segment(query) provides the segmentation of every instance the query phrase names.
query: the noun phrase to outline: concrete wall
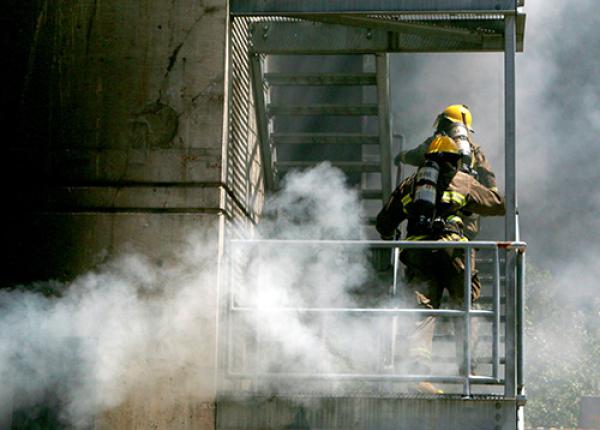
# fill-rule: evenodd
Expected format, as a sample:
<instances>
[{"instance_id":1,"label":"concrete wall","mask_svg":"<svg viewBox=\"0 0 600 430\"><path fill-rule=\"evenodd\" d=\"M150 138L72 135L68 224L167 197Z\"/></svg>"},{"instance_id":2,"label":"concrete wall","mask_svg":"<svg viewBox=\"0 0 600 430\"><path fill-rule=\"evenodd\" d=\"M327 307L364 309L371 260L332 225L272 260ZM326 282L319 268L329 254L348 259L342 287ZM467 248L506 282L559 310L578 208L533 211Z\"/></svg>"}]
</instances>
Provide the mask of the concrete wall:
<instances>
[{"instance_id":1,"label":"concrete wall","mask_svg":"<svg viewBox=\"0 0 600 430\"><path fill-rule=\"evenodd\" d=\"M9 1L2 16L5 53L9 63L3 74L6 89L2 94L6 135L3 151L2 181L6 186L4 201L8 203L0 223L9 253L0 281L1 287L53 278L67 281L115 255L133 250L149 255L157 264L174 257L173 252L189 233L205 226L216 226L213 254L221 254L225 227L237 219L250 224L262 202L258 155L251 111L247 109L237 127L244 129L244 136L231 137L228 127L229 82L227 1L221 0L60 1L34 0L30 2ZM165 381L152 390L134 393L121 405L98 418L96 428L119 429L178 428L210 429L214 422L213 402L179 399L176 407L165 409L163 400L174 394L174 381ZM215 374L214 347L199 351L198 359L202 364L186 370L182 378L191 382L201 374ZM214 293L208 318L216 322L217 297ZM251 94L246 90L246 107L251 106Z\"/></svg>"},{"instance_id":2,"label":"concrete wall","mask_svg":"<svg viewBox=\"0 0 600 430\"><path fill-rule=\"evenodd\" d=\"M39 2L33 20L19 102L18 132L9 144L7 167L15 185L10 191L13 223L26 224L27 228L10 229L14 245L12 278L23 282L24 265L28 268L27 278L70 277L94 265L100 255L114 253L126 245L154 251L158 259L176 237L173 232L204 222L205 217L193 214L222 216L224 88L226 24L226 0L185 1L141 1L131 2L90 0L77 2ZM51 243L57 239L77 243L74 247ZM162 231L165 221L174 226L169 235ZM33 262L29 257L32 249L41 254ZM160 222L149 221L155 214L160 214ZM130 229L128 225L144 225L144 229ZM41 249L30 245L38 242L44 245Z\"/></svg>"}]
</instances>

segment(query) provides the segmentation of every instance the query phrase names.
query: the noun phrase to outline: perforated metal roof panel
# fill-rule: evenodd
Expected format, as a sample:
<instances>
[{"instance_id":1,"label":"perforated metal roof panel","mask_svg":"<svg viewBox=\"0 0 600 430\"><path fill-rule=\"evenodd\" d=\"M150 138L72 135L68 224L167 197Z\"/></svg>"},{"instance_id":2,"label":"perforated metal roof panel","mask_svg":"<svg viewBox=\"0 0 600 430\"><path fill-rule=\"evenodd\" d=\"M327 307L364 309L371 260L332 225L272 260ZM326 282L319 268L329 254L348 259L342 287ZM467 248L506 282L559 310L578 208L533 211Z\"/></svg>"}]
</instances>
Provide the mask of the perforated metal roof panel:
<instances>
[{"instance_id":1,"label":"perforated metal roof panel","mask_svg":"<svg viewBox=\"0 0 600 430\"><path fill-rule=\"evenodd\" d=\"M338 14L355 13L436 13L440 12L473 13L487 12L492 13L514 13L521 4L518 0L405 0L401 1L393 0L300 0L230 0L230 10L232 15L276 15L328 13Z\"/></svg>"}]
</instances>

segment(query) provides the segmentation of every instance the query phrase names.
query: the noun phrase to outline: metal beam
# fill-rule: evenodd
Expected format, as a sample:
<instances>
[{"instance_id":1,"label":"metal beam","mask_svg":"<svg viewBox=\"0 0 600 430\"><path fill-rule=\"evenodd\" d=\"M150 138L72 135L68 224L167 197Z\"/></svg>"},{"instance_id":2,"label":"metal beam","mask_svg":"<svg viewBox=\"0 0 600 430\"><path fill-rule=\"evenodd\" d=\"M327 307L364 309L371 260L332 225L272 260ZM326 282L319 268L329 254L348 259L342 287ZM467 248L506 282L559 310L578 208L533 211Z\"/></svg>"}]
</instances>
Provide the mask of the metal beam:
<instances>
[{"instance_id":1,"label":"metal beam","mask_svg":"<svg viewBox=\"0 0 600 430\"><path fill-rule=\"evenodd\" d=\"M377 55L376 60L378 109L380 150L381 176L381 184L383 193L382 198L384 204L391 192L391 145L392 139L391 116L390 93L389 56L387 53Z\"/></svg>"},{"instance_id":2,"label":"metal beam","mask_svg":"<svg viewBox=\"0 0 600 430\"><path fill-rule=\"evenodd\" d=\"M415 22L398 21L376 17L355 15L310 15L305 19L333 24L362 27L366 28L379 29L394 32L441 39L448 39L463 43L482 44L482 35L468 29L459 28L456 26L451 27L438 25L433 21L427 24Z\"/></svg>"},{"instance_id":3,"label":"metal beam","mask_svg":"<svg viewBox=\"0 0 600 430\"><path fill-rule=\"evenodd\" d=\"M389 45L387 31L375 31L368 29L312 22L304 22L282 22L256 23L251 26L251 36L252 40L251 47L252 51L268 54L340 54L385 52Z\"/></svg>"},{"instance_id":4,"label":"metal beam","mask_svg":"<svg viewBox=\"0 0 600 430\"><path fill-rule=\"evenodd\" d=\"M515 13L517 6L517 0L405 0L401 1L395 0L300 0L230 0L230 11L232 15L260 16L317 14L370 13L466 13Z\"/></svg>"},{"instance_id":5,"label":"metal beam","mask_svg":"<svg viewBox=\"0 0 600 430\"><path fill-rule=\"evenodd\" d=\"M261 160L262 164L266 191L273 191L276 187L273 167L273 150L269 138L269 119L265 111L266 103L263 81L262 61L258 54L250 54L251 70L251 77L254 99L258 136L260 147Z\"/></svg>"},{"instance_id":6,"label":"metal beam","mask_svg":"<svg viewBox=\"0 0 600 430\"><path fill-rule=\"evenodd\" d=\"M450 40L454 43L471 44L475 46L494 44L499 51L503 50L503 43L504 19L491 20L462 18L458 19L436 20L424 19L420 22L395 20L390 17L380 17L361 15L322 15L305 15L303 19L320 22L390 31L397 33L432 38L444 47ZM517 35L517 52L522 52L525 28L526 15L522 13L517 13L516 31Z\"/></svg>"},{"instance_id":7,"label":"metal beam","mask_svg":"<svg viewBox=\"0 0 600 430\"><path fill-rule=\"evenodd\" d=\"M506 207L505 226L505 240L510 241L516 239L517 230L516 171L516 109L515 86L516 21L514 16L506 16L505 21L504 84L505 88L504 100L505 110L505 202ZM506 340L505 391L505 397L516 397L516 308L517 304L516 295L516 258L514 253L508 252L506 262L506 332L505 336Z\"/></svg>"},{"instance_id":8,"label":"metal beam","mask_svg":"<svg viewBox=\"0 0 600 430\"><path fill-rule=\"evenodd\" d=\"M394 52L502 52L504 48L503 34L478 34L469 37L461 30L453 33L442 27L395 23L397 31L390 31L383 29L304 21L302 22L280 22L256 23L252 25L252 39L251 50L256 53L273 54L368 54ZM406 31L399 31L402 27Z\"/></svg>"}]
</instances>

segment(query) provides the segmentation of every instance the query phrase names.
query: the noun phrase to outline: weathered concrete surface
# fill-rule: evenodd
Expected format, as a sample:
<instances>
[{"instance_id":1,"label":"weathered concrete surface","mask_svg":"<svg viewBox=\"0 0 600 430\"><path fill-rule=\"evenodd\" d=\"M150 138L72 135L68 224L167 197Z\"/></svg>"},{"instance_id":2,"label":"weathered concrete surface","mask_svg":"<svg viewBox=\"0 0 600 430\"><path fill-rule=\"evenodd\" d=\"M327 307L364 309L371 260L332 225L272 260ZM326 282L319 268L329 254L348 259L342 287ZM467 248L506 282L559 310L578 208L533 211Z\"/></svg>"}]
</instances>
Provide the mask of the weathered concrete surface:
<instances>
[{"instance_id":1,"label":"weathered concrete surface","mask_svg":"<svg viewBox=\"0 0 600 430\"><path fill-rule=\"evenodd\" d=\"M94 428L102 430L125 429L137 430L158 429L214 429L215 413L214 402L190 403L183 402L173 407L164 407L162 403L164 399L154 394L138 393L138 396L128 401L95 424ZM162 391L164 397L168 397L168 389Z\"/></svg>"},{"instance_id":2,"label":"weathered concrete surface","mask_svg":"<svg viewBox=\"0 0 600 430\"><path fill-rule=\"evenodd\" d=\"M3 236L11 251L1 280L2 285L54 278L69 280L114 256L129 251L144 252L158 265L177 257L173 251L195 228L215 224L213 255L219 256L225 216L229 216L225 203L224 165L227 19L226 0L143 0L129 3L120 0L61 2L38 0L21 7L18 1L11 5L20 27L12 48L18 53L12 71L5 72L11 86L1 101L14 112L12 130L3 151L4 172L11 184L3 199L9 205L2 217ZM196 357L176 375L131 391L125 401L97 418L95 427L105 429L210 429L214 428L213 387L212 380L215 366L214 329L217 301L205 317L211 321Z\"/></svg>"},{"instance_id":3,"label":"weathered concrete surface","mask_svg":"<svg viewBox=\"0 0 600 430\"><path fill-rule=\"evenodd\" d=\"M13 97L19 113L15 139L11 139L4 155L11 184L7 200L11 208L2 224L11 226L7 234L13 248L11 270L3 280L24 282L84 271L93 266L94 258L82 258L81 254L101 253L116 246L104 242L115 240L121 242L150 240L157 232L147 228L140 232L117 225L127 219L126 224L144 223L146 213L158 209L171 215L200 213L217 215L223 213L223 169L226 15L226 0L175 0L168 3L152 0L133 2L87 0L78 2L58 2L40 1L23 12L22 22L29 24L30 36L22 38L26 51L23 78ZM108 230L92 216L78 217L75 213L97 211L104 212L128 211L128 217L113 217ZM52 249L47 233L64 231L76 247ZM49 253L31 267L30 252L39 242ZM191 225L202 221L189 215L186 219ZM52 262L56 253L61 254L59 267ZM169 240L160 248L162 252L169 253ZM71 220L75 217L79 220L71 230ZM171 243L179 240L172 234Z\"/></svg>"}]
</instances>

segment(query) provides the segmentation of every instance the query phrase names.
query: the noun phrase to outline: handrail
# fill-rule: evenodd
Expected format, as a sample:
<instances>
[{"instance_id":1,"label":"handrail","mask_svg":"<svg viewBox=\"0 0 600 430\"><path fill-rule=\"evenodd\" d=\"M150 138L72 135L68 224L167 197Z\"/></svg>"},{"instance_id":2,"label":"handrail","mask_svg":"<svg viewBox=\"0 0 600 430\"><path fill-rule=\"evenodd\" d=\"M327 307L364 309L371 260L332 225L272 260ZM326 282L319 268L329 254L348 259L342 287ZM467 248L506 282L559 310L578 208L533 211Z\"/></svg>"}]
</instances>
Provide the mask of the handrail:
<instances>
[{"instance_id":1,"label":"handrail","mask_svg":"<svg viewBox=\"0 0 600 430\"><path fill-rule=\"evenodd\" d=\"M246 243L250 244L254 243L259 244L259 243L272 244L283 243L291 245L307 245L311 244L318 245L360 245L371 248L397 248L407 249L422 248L429 249L436 248L440 249L453 248L482 249L491 249L526 250L527 246L526 242L518 241L471 241L467 242L457 241L403 241L399 240L395 241L375 240L323 240L301 239L231 239L229 243Z\"/></svg>"},{"instance_id":2,"label":"handrail","mask_svg":"<svg viewBox=\"0 0 600 430\"><path fill-rule=\"evenodd\" d=\"M515 347L517 354L516 364L506 359L505 367L514 365L520 394L524 383L524 283L526 243L521 241L476 241L468 242L352 240L256 239L232 239L229 244L233 247L246 245L255 246L265 245L284 246L357 246L367 249L445 249L452 248L461 249L470 257L472 249L487 249L493 251L493 291L492 310L471 309L471 258L465 258L464 292L463 309L381 308L326 307L304 306L240 306L235 303L233 287L229 291L227 312L229 316L228 344L232 343L231 315L235 313L253 313L257 316L261 313L291 312L302 313L327 314L379 315L394 316L411 314L425 316L441 316L455 318L464 318L463 355L464 374L457 376L448 375L444 376L377 373L313 373L278 372L273 374L262 372L244 372L234 371L231 364L232 360L230 353L225 355L228 359L226 370L226 378L237 378L271 379L275 378L306 379L328 379L378 381L411 381L426 380L434 382L463 383L463 395L467 397L471 396L471 383L503 385L506 381L500 377L500 315L501 311L500 290L500 251L516 252L516 296L518 300L514 320L506 322L517 326L517 333ZM476 376L471 374L471 317L479 317L492 320L492 376ZM394 276L394 291L398 277ZM399 259L393 258L395 265L399 263ZM394 266L394 274L399 269Z\"/></svg>"}]
</instances>

